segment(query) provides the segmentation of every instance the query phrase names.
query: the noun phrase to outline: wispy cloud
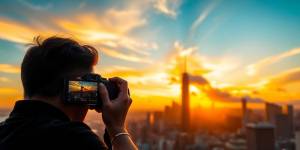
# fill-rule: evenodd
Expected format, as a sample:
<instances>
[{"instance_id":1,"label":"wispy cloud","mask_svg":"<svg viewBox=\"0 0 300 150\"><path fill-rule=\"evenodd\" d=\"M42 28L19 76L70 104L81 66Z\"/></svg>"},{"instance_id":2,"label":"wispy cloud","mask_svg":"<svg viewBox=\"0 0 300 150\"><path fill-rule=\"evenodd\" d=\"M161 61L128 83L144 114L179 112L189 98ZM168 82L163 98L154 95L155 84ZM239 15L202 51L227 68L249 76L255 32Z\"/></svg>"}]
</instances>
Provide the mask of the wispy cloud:
<instances>
[{"instance_id":1,"label":"wispy cloud","mask_svg":"<svg viewBox=\"0 0 300 150\"><path fill-rule=\"evenodd\" d=\"M266 67L273 64L277 63L287 58L300 54L300 48L295 48L282 53L265 58L253 64L247 66L246 71L247 74L251 76L257 74L257 72L258 72L265 67Z\"/></svg>"},{"instance_id":2,"label":"wispy cloud","mask_svg":"<svg viewBox=\"0 0 300 150\"><path fill-rule=\"evenodd\" d=\"M157 44L153 42L146 42L141 39L135 38L129 35L131 31L146 24L147 20L143 16L143 12L137 9L127 8L119 10L112 8L110 8L100 15L96 13L84 13L80 12L76 13L71 17L61 16L57 16L48 12L49 19L42 23L25 23L6 18L0 18L0 38L3 39L19 43L30 43L34 36L40 35L44 37L56 35L63 36L71 36L85 43L88 43L92 45L96 45L102 49L107 48L111 49L105 51L108 56L128 61L146 63L150 62L148 57L150 54L149 50L154 50L158 48Z\"/></svg>"},{"instance_id":3,"label":"wispy cloud","mask_svg":"<svg viewBox=\"0 0 300 150\"><path fill-rule=\"evenodd\" d=\"M300 82L300 68L295 68L290 70L289 70L282 73L280 73L280 74L270 78L268 82L266 82L267 86L267 87L279 89L277 88L283 88L287 85L291 83Z\"/></svg>"},{"instance_id":4,"label":"wispy cloud","mask_svg":"<svg viewBox=\"0 0 300 150\"><path fill-rule=\"evenodd\" d=\"M11 81L11 80L5 77L0 77L0 82L7 82Z\"/></svg>"},{"instance_id":5,"label":"wispy cloud","mask_svg":"<svg viewBox=\"0 0 300 150\"><path fill-rule=\"evenodd\" d=\"M49 9L54 6L51 5L51 3L49 3L45 5L39 5L33 4L29 2L26 0L18 0L20 3L32 9L37 10L44 10Z\"/></svg>"},{"instance_id":6,"label":"wispy cloud","mask_svg":"<svg viewBox=\"0 0 300 150\"><path fill-rule=\"evenodd\" d=\"M177 15L177 9L179 6L181 2L180 0L156 0L156 1L154 5L154 9L155 8L160 12L168 16L175 18Z\"/></svg>"},{"instance_id":7,"label":"wispy cloud","mask_svg":"<svg viewBox=\"0 0 300 150\"><path fill-rule=\"evenodd\" d=\"M0 64L0 72L7 73L14 73L12 74L16 73L20 73L20 68L18 66L14 66L9 64Z\"/></svg>"},{"instance_id":8,"label":"wispy cloud","mask_svg":"<svg viewBox=\"0 0 300 150\"><path fill-rule=\"evenodd\" d=\"M203 9L200 14L197 18L193 23L190 29L190 33L194 33L197 28L204 22L213 10L214 10L218 3L217 2L219 1L213 1L215 2L211 2L208 6Z\"/></svg>"},{"instance_id":9,"label":"wispy cloud","mask_svg":"<svg viewBox=\"0 0 300 150\"><path fill-rule=\"evenodd\" d=\"M223 67L216 67L220 64L213 65L213 62L209 62L210 59L204 61L197 53L197 47L187 47L183 46L180 42L174 42L173 47L170 49L168 54L160 60L152 62L147 68L137 69L119 66L112 67L97 70L97 72L109 77L118 76L123 77L129 81L131 87L136 92L144 96L157 95L164 96L175 97L180 95L180 77L183 70L182 70L185 57L187 57L188 63L188 72L194 75L189 77L193 83L197 83L197 85L204 86L209 85L204 92L208 94L208 97L212 99L217 97L219 101L228 102L240 102L241 97L230 94L230 92L224 91L216 87L212 87L215 85L211 85L210 81L203 76L214 72ZM222 72L218 71L220 74Z\"/></svg>"},{"instance_id":10,"label":"wispy cloud","mask_svg":"<svg viewBox=\"0 0 300 150\"><path fill-rule=\"evenodd\" d=\"M21 43L25 43L29 41L33 38L35 31L31 28L26 25L19 22L14 21L4 18L0 18L0 38L3 39L15 42ZM20 34L21 33L23 34Z\"/></svg>"},{"instance_id":11,"label":"wispy cloud","mask_svg":"<svg viewBox=\"0 0 300 150\"><path fill-rule=\"evenodd\" d=\"M260 97L267 100L267 101L285 103L290 103L292 100L300 98L299 96L300 88L299 90L300 82L300 68L298 67L299 68L295 68L287 70L275 75L273 75L262 80L255 85L257 86L249 87L250 89L248 90L252 91L252 94Z\"/></svg>"},{"instance_id":12,"label":"wispy cloud","mask_svg":"<svg viewBox=\"0 0 300 150\"><path fill-rule=\"evenodd\" d=\"M151 62L153 61L148 58L142 58L138 56L131 54L126 54L116 51L118 50L114 50L107 48L102 48L99 50L105 53L105 54L109 56L118 58L124 60L130 61L133 62L148 63L153 63Z\"/></svg>"}]
</instances>

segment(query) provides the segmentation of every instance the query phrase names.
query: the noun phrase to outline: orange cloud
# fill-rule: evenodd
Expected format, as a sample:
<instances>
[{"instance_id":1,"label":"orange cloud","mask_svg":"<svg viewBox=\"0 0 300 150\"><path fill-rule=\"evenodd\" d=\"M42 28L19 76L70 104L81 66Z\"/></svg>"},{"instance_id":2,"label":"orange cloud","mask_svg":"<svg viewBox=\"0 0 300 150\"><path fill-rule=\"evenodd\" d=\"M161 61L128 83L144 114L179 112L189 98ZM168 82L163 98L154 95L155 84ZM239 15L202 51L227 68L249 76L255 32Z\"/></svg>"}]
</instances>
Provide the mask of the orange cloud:
<instances>
[{"instance_id":1,"label":"orange cloud","mask_svg":"<svg viewBox=\"0 0 300 150\"><path fill-rule=\"evenodd\" d=\"M106 68L100 68L102 69L96 68L95 72L96 72L106 77L114 77L118 76L127 77L136 77L143 76L148 73L147 72L146 70L139 70L132 68L120 66L110 66Z\"/></svg>"},{"instance_id":2,"label":"orange cloud","mask_svg":"<svg viewBox=\"0 0 300 150\"><path fill-rule=\"evenodd\" d=\"M31 28L19 22L13 21L8 19L0 18L0 38L3 39L15 42L21 43L25 43L31 40L35 35L35 31Z\"/></svg>"},{"instance_id":3,"label":"orange cloud","mask_svg":"<svg viewBox=\"0 0 300 150\"><path fill-rule=\"evenodd\" d=\"M295 48L282 53L265 58L255 63L248 66L247 66L246 70L247 74L251 76L251 75L255 75L257 72L263 68L278 62L282 61L284 59L300 54L300 48Z\"/></svg>"},{"instance_id":4,"label":"orange cloud","mask_svg":"<svg viewBox=\"0 0 300 150\"><path fill-rule=\"evenodd\" d=\"M214 71L218 69L218 67L212 68L214 67L208 68L204 67L203 64L210 63L207 61L204 63L196 53L197 47L192 47L186 48L182 46L179 42L175 42L173 47L170 52L163 60L154 62L145 68L143 69L136 69L124 67L116 66L106 69L107 68L97 70L96 72L99 72L105 76L111 77L116 76L122 77L129 81L132 92L134 94L145 97L151 97L154 95L167 97L171 97L175 99L178 99L180 95L180 84L181 80L180 76L183 71L183 65L185 57L187 57L187 65L188 71L197 76L191 77L192 80L199 82L199 75L209 74ZM228 92L224 92L219 89L211 87L211 86L208 80L203 77L200 80L211 88L207 91L208 97L216 99L216 95L218 97L218 101L225 101L230 102L235 101L239 101L240 97L233 96ZM194 88L195 92L198 90ZM208 70L213 69L215 70Z\"/></svg>"},{"instance_id":5,"label":"orange cloud","mask_svg":"<svg viewBox=\"0 0 300 150\"><path fill-rule=\"evenodd\" d=\"M18 94L19 91L17 89L13 88L0 88L0 95L14 95Z\"/></svg>"},{"instance_id":6,"label":"orange cloud","mask_svg":"<svg viewBox=\"0 0 300 150\"><path fill-rule=\"evenodd\" d=\"M299 82L300 82L300 68L296 68L289 70L282 73L276 76L270 78L268 82L267 81L267 86L272 88L276 87L274 88L284 88L284 86L285 86L292 83Z\"/></svg>"},{"instance_id":7,"label":"orange cloud","mask_svg":"<svg viewBox=\"0 0 300 150\"><path fill-rule=\"evenodd\" d=\"M102 48L99 50L105 53L105 54L109 56L114 57L125 60L135 62L147 63L151 63L152 61L148 58L142 58L138 56L130 54L127 54L121 53L116 50L114 50L106 48Z\"/></svg>"},{"instance_id":8,"label":"orange cloud","mask_svg":"<svg viewBox=\"0 0 300 150\"><path fill-rule=\"evenodd\" d=\"M0 72L9 73L20 73L20 68L18 66L14 66L9 64L0 64Z\"/></svg>"},{"instance_id":9,"label":"orange cloud","mask_svg":"<svg viewBox=\"0 0 300 150\"><path fill-rule=\"evenodd\" d=\"M149 50L157 49L157 45L152 42L145 42L132 37L128 33L136 28L142 26L148 22L143 17L143 13L137 9L128 8L123 10L109 9L100 15L85 13L81 13L78 15L74 15L73 19L66 18L59 16L52 17L49 13L50 16L46 23L43 24L34 22L31 24L26 24L5 18L0 18L0 38L11 41L21 43L30 43L35 36L40 35L46 37L56 35L65 37L70 36L80 41L94 45L95 45L104 51L108 56L128 61L145 63L149 63L150 61L148 57L150 55ZM121 50L126 52L121 52Z\"/></svg>"},{"instance_id":10,"label":"orange cloud","mask_svg":"<svg viewBox=\"0 0 300 150\"><path fill-rule=\"evenodd\" d=\"M11 80L5 77L0 77L0 82L7 82L11 81Z\"/></svg>"},{"instance_id":11,"label":"orange cloud","mask_svg":"<svg viewBox=\"0 0 300 150\"><path fill-rule=\"evenodd\" d=\"M266 78L255 84L249 86L248 89L253 96L254 95L260 97L266 100L266 101L284 103L293 103L292 101L300 98L299 91L300 93L300 68L295 68L283 72L273 76ZM244 90L248 87L243 87Z\"/></svg>"},{"instance_id":12,"label":"orange cloud","mask_svg":"<svg viewBox=\"0 0 300 150\"><path fill-rule=\"evenodd\" d=\"M154 3L154 8L155 8L160 12L168 16L175 18L177 16L177 12L176 11L177 7L179 7L180 2L181 4L180 0L156 0L155 5Z\"/></svg>"}]
</instances>

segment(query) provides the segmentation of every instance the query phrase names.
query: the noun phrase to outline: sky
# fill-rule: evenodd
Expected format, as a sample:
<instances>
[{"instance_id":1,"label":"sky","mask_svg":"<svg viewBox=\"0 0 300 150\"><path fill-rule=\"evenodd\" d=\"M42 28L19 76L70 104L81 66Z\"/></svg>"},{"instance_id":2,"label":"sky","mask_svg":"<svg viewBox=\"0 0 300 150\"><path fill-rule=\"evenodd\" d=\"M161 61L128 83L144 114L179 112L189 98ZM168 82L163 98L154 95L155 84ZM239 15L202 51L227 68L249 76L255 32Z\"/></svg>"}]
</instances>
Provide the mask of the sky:
<instances>
[{"instance_id":1,"label":"sky","mask_svg":"<svg viewBox=\"0 0 300 150\"><path fill-rule=\"evenodd\" d=\"M89 44L97 48L100 54L100 61L95 67L95 71L105 77L119 76L128 80L133 100L132 109L137 110L159 110L175 101L180 103L180 76L184 69L185 60L191 80L191 106L196 107L200 106L209 107L214 100L216 107L229 107L238 104L241 98L245 97L252 103L272 102L282 104L300 104L300 1L276 0L272 1L238 0L130 0L117 1L89 0L62 1L58 0L49 1L43 0L1 0L0 5L0 107L11 108L17 99L22 99L22 87L20 77L20 64L28 48L28 44L33 42L34 37L40 36L44 39L51 36L59 36L73 38L84 44Z\"/></svg>"}]
</instances>

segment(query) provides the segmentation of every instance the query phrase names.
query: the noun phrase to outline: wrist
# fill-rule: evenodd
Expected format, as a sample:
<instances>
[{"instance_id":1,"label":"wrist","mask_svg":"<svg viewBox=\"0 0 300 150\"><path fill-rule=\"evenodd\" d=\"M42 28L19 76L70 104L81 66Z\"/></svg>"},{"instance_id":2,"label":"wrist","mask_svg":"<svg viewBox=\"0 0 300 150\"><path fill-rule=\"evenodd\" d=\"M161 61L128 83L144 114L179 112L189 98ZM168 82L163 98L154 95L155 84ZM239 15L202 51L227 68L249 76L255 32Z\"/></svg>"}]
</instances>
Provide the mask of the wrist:
<instances>
[{"instance_id":1,"label":"wrist","mask_svg":"<svg viewBox=\"0 0 300 150\"><path fill-rule=\"evenodd\" d=\"M125 127L106 127L109 135L110 137L111 138L117 134L120 133L127 133L127 131Z\"/></svg>"}]
</instances>

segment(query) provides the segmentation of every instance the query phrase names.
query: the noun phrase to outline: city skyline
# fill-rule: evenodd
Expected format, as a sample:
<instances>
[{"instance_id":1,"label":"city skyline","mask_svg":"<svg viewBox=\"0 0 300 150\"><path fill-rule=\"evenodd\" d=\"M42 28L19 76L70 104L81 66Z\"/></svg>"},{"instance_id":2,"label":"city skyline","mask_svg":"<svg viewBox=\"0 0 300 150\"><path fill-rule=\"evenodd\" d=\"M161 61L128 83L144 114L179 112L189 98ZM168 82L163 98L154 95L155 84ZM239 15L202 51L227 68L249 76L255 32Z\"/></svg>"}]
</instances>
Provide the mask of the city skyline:
<instances>
[{"instance_id":1,"label":"city skyline","mask_svg":"<svg viewBox=\"0 0 300 150\"><path fill-rule=\"evenodd\" d=\"M11 108L16 100L22 98L22 90L20 78L20 64L28 46L23 46L33 41L33 38L39 35L43 38L55 35L74 38L84 44L89 44L96 47L100 53L100 60L94 71L106 77L119 76L128 80L134 102L132 106L132 110L162 110L165 105L170 105L172 101L181 102L181 95L181 74L185 56L187 60L187 68L191 82L190 89L190 101L192 109L199 106L209 108L212 104L212 100L216 102L215 107L240 107L240 100L246 96L250 102L264 104L265 101L282 104L299 104L300 100L300 29L300 3L295 1L277 1L266 3L258 1L228 1L216 0L212 1L156 0L99 1L77 1L73 2L59 1L51 1L24 0L10 1L0 1L0 107Z\"/></svg>"}]
</instances>

